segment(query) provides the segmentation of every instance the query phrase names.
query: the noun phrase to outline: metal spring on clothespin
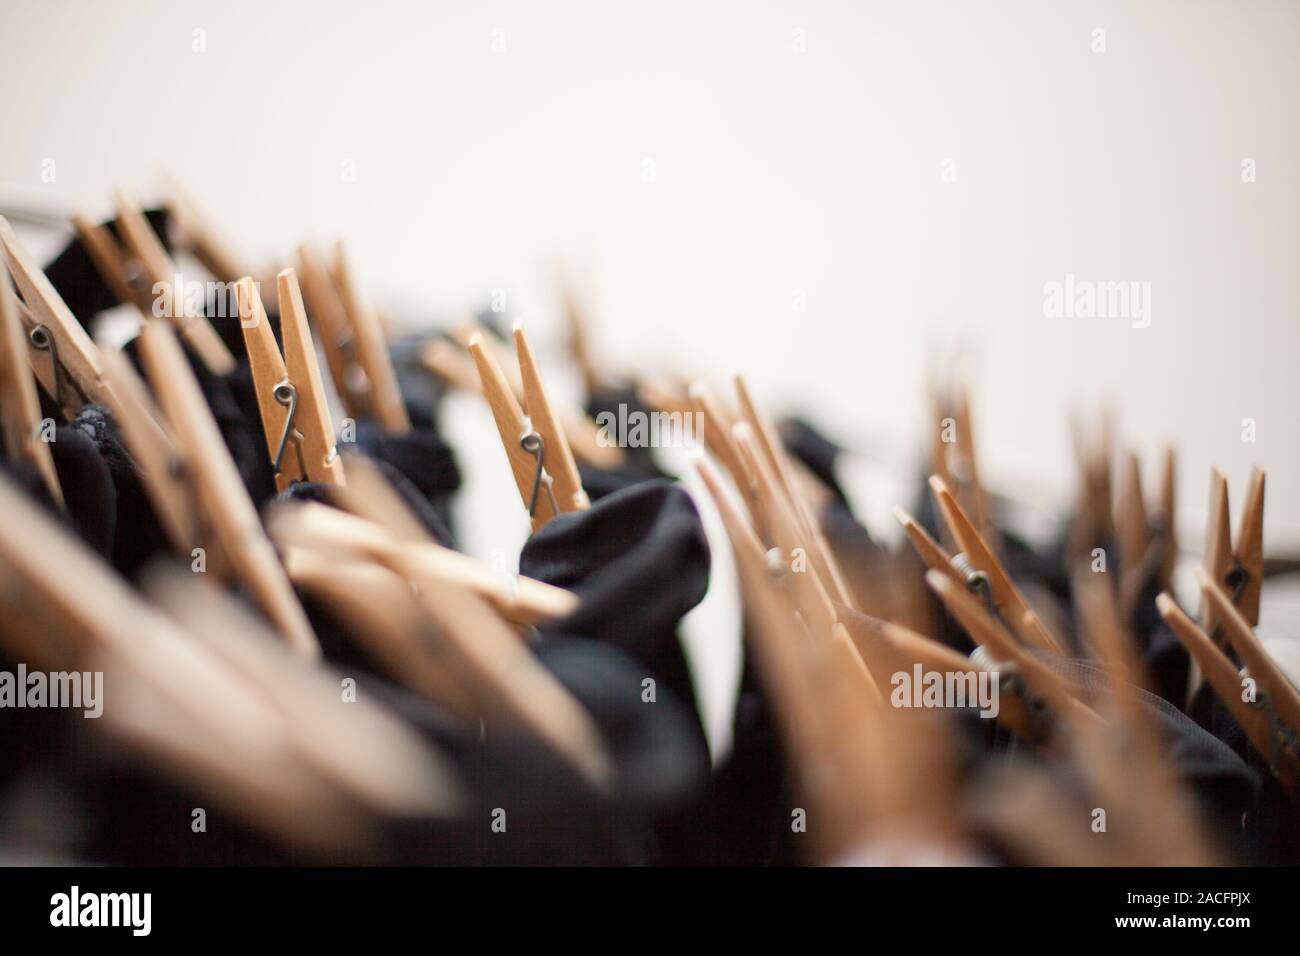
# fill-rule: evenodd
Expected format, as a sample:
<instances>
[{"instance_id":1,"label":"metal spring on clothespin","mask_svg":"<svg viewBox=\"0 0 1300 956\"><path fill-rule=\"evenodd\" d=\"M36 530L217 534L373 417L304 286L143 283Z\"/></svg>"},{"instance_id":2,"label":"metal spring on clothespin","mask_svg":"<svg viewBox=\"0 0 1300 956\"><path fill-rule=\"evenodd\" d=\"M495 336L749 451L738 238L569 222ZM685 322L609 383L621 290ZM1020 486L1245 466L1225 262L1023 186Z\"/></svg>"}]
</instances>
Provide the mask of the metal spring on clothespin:
<instances>
[{"instance_id":1,"label":"metal spring on clothespin","mask_svg":"<svg viewBox=\"0 0 1300 956\"><path fill-rule=\"evenodd\" d=\"M983 598L990 613L997 617L998 610L993 598L991 583L987 573L975 567L965 552L960 552L952 557L951 562L952 566L961 576L968 591Z\"/></svg>"},{"instance_id":2,"label":"metal spring on clothespin","mask_svg":"<svg viewBox=\"0 0 1300 956\"><path fill-rule=\"evenodd\" d=\"M558 504L553 490L551 476L544 471L544 441L541 435L534 431L529 431L520 438L520 446L527 452L533 455L536 461L536 470L534 475L528 511L530 517L535 517L538 498L541 487L544 483L551 504L553 513L559 514Z\"/></svg>"},{"instance_id":3,"label":"metal spring on clothespin","mask_svg":"<svg viewBox=\"0 0 1300 956\"><path fill-rule=\"evenodd\" d=\"M276 385L272 395L277 402L288 409L285 421L273 463L274 471L278 474L281 469L282 459L295 424L298 398L296 389L286 378ZM300 467L300 474L305 475L305 470Z\"/></svg>"},{"instance_id":4,"label":"metal spring on clothespin","mask_svg":"<svg viewBox=\"0 0 1300 956\"><path fill-rule=\"evenodd\" d=\"M55 405L62 408L62 387L56 341L46 326L39 324L32 328L29 334L30 342L35 349L50 352L52 390L52 398Z\"/></svg>"}]
</instances>

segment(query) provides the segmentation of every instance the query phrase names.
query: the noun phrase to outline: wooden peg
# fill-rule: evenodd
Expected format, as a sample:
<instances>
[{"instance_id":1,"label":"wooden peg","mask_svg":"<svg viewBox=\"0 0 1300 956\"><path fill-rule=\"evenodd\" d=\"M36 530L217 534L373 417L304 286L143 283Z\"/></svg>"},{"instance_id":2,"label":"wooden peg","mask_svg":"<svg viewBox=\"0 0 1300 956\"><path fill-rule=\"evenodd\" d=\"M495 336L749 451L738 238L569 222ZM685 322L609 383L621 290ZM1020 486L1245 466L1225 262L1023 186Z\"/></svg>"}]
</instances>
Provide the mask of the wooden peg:
<instances>
[{"instance_id":1,"label":"wooden peg","mask_svg":"<svg viewBox=\"0 0 1300 956\"><path fill-rule=\"evenodd\" d=\"M1168 592L1163 592L1156 598L1159 613L1196 664L1206 680L1240 727L1258 754L1271 764L1279 750L1267 713L1260 707L1242 701L1242 680L1236 667L1197 624L1181 610ZM1278 777L1288 792L1294 793L1300 786L1300 776L1293 760L1284 760L1277 765Z\"/></svg>"},{"instance_id":2,"label":"wooden peg","mask_svg":"<svg viewBox=\"0 0 1300 956\"><path fill-rule=\"evenodd\" d=\"M150 320L141 335L141 355L152 388L182 450L201 508L222 549L246 588L287 643L308 658L319 655L319 645L272 546L264 534L259 517L176 338L165 324Z\"/></svg>"},{"instance_id":3,"label":"wooden peg","mask_svg":"<svg viewBox=\"0 0 1300 956\"><path fill-rule=\"evenodd\" d=\"M526 412L533 427L543 440L544 466L553 479L557 503L561 512L584 510L591 504L583 488L577 465L564 431L559 423L548 399L530 346L521 324L516 321L512 331L517 353Z\"/></svg>"},{"instance_id":4,"label":"wooden peg","mask_svg":"<svg viewBox=\"0 0 1300 956\"><path fill-rule=\"evenodd\" d=\"M315 323L334 387L346 414L355 420L370 417L368 397L358 386L358 379L365 374L353 363L354 343L342 299L331 275L311 243L302 243L297 251L302 287L310 320Z\"/></svg>"},{"instance_id":5,"label":"wooden peg","mask_svg":"<svg viewBox=\"0 0 1300 956\"><path fill-rule=\"evenodd\" d=\"M1244 616L1218 581L1212 579L1204 569L1197 569L1197 577L1203 595L1214 608L1229 642L1250 674L1255 679L1283 723L1295 734L1300 733L1300 692L1276 664L1260 642Z\"/></svg>"},{"instance_id":6,"label":"wooden peg","mask_svg":"<svg viewBox=\"0 0 1300 956\"><path fill-rule=\"evenodd\" d=\"M520 441L532 430L501 368L485 346L482 337L478 335L468 345L479 372L483 393L490 407L522 501L526 509L532 506L532 519L534 531L551 520L557 512L546 489L546 476L543 463L538 461L534 454L524 448Z\"/></svg>"},{"instance_id":7,"label":"wooden peg","mask_svg":"<svg viewBox=\"0 0 1300 956\"><path fill-rule=\"evenodd\" d=\"M55 505L63 508L64 500L49 445L42 437L42 418L39 400L27 359L28 347L7 267L0 257L0 431L3 437L6 458L12 462L25 462L38 475Z\"/></svg>"},{"instance_id":8,"label":"wooden peg","mask_svg":"<svg viewBox=\"0 0 1300 956\"><path fill-rule=\"evenodd\" d=\"M85 403L109 404L98 348L18 239L9 223L0 215L0 240L8 260L8 268L27 308L19 307L18 311L29 337L40 325L57 350L58 382L54 379L50 362L54 354L48 351L39 356L29 353L29 362L49 395L60 394L62 409L70 420Z\"/></svg>"},{"instance_id":9,"label":"wooden peg","mask_svg":"<svg viewBox=\"0 0 1300 956\"><path fill-rule=\"evenodd\" d=\"M154 290L161 288L166 315L210 371L219 376L228 375L236 366L235 359L207 318L186 308L184 289L175 287L180 277L179 270L144 215L138 204L119 191L116 195L117 226L126 246L139 261Z\"/></svg>"},{"instance_id":10,"label":"wooden peg","mask_svg":"<svg viewBox=\"0 0 1300 956\"><path fill-rule=\"evenodd\" d=\"M955 540L972 565L987 575L993 602L998 608L1009 612L1008 622L1018 636L1029 644L1060 655L1060 645L1047 631L1022 596L949 489L937 476L931 476L930 486L941 513Z\"/></svg>"},{"instance_id":11,"label":"wooden peg","mask_svg":"<svg viewBox=\"0 0 1300 956\"><path fill-rule=\"evenodd\" d=\"M1236 572L1242 575L1239 590L1233 603L1247 624L1252 627L1258 626L1263 574L1263 527L1265 475L1261 469L1253 467L1250 475L1246 497L1243 503L1234 552Z\"/></svg>"},{"instance_id":12,"label":"wooden peg","mask_svg":"<svg viewBox=\"0 0 1300 956\"><path fill-rule=\"evenodd\" d=\"M1214 581L1225 582L1233 562L1227 481L1223 474L1216 469L1211 469L1210 504L1207 524L1204 566ZM1226 646L1213 606L1203 597L1198 617L1203 628L1220 647Z\"/></svg>"},{"instance_id":13,"label":"wooden peg","mask_svg":"<svg viewBox=\"0 0 1300 956\"><path fill-rule=\"evenodd\" d=\"M334 268L344 308L351 329L357 359L369 383L368 405L375 419L385 431L395 434L405 433L412 427L398 384L381 325L375 312L361 296L346 255L343 243L339 241L335 248Z\"/></svg>"}]
</instances>

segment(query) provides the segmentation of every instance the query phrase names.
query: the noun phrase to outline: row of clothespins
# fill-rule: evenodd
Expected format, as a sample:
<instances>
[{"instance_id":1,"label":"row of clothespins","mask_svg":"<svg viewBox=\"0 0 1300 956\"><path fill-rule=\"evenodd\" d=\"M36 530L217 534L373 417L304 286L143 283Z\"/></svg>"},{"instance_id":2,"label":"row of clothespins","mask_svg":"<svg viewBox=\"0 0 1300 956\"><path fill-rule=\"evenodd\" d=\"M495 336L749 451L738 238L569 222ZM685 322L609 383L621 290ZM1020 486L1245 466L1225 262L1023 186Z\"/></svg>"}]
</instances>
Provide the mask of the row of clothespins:
<instances>
[{"instance_id":1,"label":"row of clothespins","mask_svg":"<svg viewBox=\"0 0 1300 956\"><path fill-rule=\"evenodd\" d=\"M168 685L183 675L169 670L180 650L145 658L168 641L180 649L213 632L213 620L238 618L245 633L266 633L205 584L214 580L235 585L252 600L282 644L302 659L317 660L320 648L294 586L327 603L398 679L471 722L486 714L524 728L570 763L599 791L609 781L609 757L591 718L527 650L528 626L570 613L578 602L572 593L522 576L507 582L499 571L434 541L372 461L339 450L315 342L344 413L398 435L411 428L381 321L358 289L340 243L328 266L310 244L298 249L298 270L285 269L275 278L281 342L276 339L259 287L182 196L170 208L183 246L221 282L232 283L270 463L281 491L301 481L332 487L344 508L285 501L262 516L239 475L185 351L214 376L229 375L237 361L208 318L173 286L181 271L137 204L119 194L115 231L80 214L73 224L101 277L123 305L139 309L141 375L123 353L99 346L67 307L8 222L0 217L0 325L0 412L7 459L34 469L56 509L64 504L36 389L38 385L70 422L89 403L109 408L176 556L187 563L202 551L206 573L193 579L163 573L149 599L135 592L10 484L0 480L8 521L0 532L3 567L68 639L55 645L21 628L0 628L13 655L64 666L113 659L123 686L150 683L154 698L178 705ZM436 373L487 398L522 499L536 529L562 513L588 507L570 440L590 462L616 465L622 452L597 443L595 423L578 411L553 409L523 328L516 327L517 372L497 341L462 328L464 348L448 355L446 340L429 341L424 362ZM325 766L358 797L446 812L455 788L448 779L429 787L429 761L413 760L411 747L384 748L350 774L338 769L367 746L363 735L338 733L337 718L308 731L302 724L314 669L292 666L252 638L233 669L221 649L184 669L209 694L242 695L255 712L275 713L297 759ZM110 724L181 773L199 767L258 823L310 842L365 830L333 813L334 827L303 829L291 808L303 788L258 760L241 763L252 726L228 708L184 703L209 739L193 725L160 741L156 728L129 722L129 707L109 707ZM268 676L251 679L262 655L300 693L281 695ZM365 771L379 774L393 793L365 792ZM401 743L406 739L375 712L374 727Z\"/></svg>"},{"instance_id":2,"label":"row of clothespins","mask_svg":"<svg viewBox=\"0 0 1300 956\"><path fill-rule=\"evenodd\" d=\"M1080 438L1081 491L1070 560L1084 646L1105 675L1103 693L1085 696L1057 665L1072 644L1036 611L998 558L1002 547L977 467L969 406L962 394L941 398L959 439L934 445L931 489L947 535L941 543L901 511L898 517L925 567L923 582L983 651L970 659L931 638L903 573L889 573L882 594L858 588L862 570L843 566L820 525L817 484L787 450L739 377L732 402L706 387L642 389L657 408L702 412L710 461L699 461L700 476L726 527L743 585L749 646L772 697L804 792L820 817L818 859L841 859L865 843L923 842L959 855L967 829L948 742L933 723L888 705L890 675L918 664L948 674L993 669L1005 677L1000 723L1045 751L1071 754L1097 791L1125 809L1122 851L1138 862L1202 862L1213 858L1130 691L1143 682L1127 627L1146 578L1160 582L1159 611L1281 784L1293 793L1299 779L1300 696L1256 638L1262 577L1263 473L1253 473L1235 549L1230 537L1226 482L1216 474L1198 623L1168 593L1177 549L1173 533L1174 464L1168 455L1156 508L1146 509L1135 458L1115 495L1109 461ZM316 346L344 414L398 434L411 428L379 317L361 293L340 245L328 265L309 244L276 279L279 344L258 288L186 199L172 205L182 245L220 281L232 283L270 462L282 491L301 481L334 487L341 507L281 502L264 519L244 487L181 344L214 375L228 375L237 361L202 311L190 308L170 285L180 271L136 204L119 195L116 233L79 215L74 228L108 287L141 313L141 376L123 355L96 345L5 222L0 227L9 281L0 282L0 413L7 457L34 468L56 506L63 498L42 429L37 384L69 419L88 402L110 408L176 555L187 561L202 547L213 579L239 583L293 654L314 659L319 648L294 586L327 603L399 680L467 719L491 713L527 729L601 789L609 781L610 757L591 718L528 651L526 627L573 611L572 593L523 577L507 586L498 572L433 540L371 462L339 451ZM433 793L450 805L455 787L436 762L396 745L368 757L363 775L344 766L373 740L329 721L305 730L315 672L253 638L232 649L220 644L211 622L238 616L217 590L163 574L147 598L129 588L7 483L0 483L7 522L0 527L0 559L64 639L51 645L34 628L6 627L14 649L39 658L113 658L124 674L191 720L169 734L124 715L122 732L154 753L223 781L245 812L268 826L289 826L302 785L271 769L274 754L314 769L314 800L330 806L338 790L377 807L426 806ZM495 338L463 324L450 339L429 339L421 358L432 375L484 396L532 527L589 506L577 462L612 467L621 453L600 443L589 417L551 402L523 328L514 328L515 361ZM1069 833L1042 803L1058 797L1019 779L978 804L987 824L1009 839L1091 860L1099 850ZM1088 542L1114 538L1121 552L1122 582L1080 570ZM182 672L262 719L257 728L230 708L184 700L169 683ZM572 302L574 355L590 384L601 377ZM252 730L277 740L261 761L243 759ZM1256 702L1243 702L1238 662L1262 690ZM376 712L373 724L391 741L405 739ZM807 570L790 571L792 555L803 557Z\"/></svg>"}]
</instances>

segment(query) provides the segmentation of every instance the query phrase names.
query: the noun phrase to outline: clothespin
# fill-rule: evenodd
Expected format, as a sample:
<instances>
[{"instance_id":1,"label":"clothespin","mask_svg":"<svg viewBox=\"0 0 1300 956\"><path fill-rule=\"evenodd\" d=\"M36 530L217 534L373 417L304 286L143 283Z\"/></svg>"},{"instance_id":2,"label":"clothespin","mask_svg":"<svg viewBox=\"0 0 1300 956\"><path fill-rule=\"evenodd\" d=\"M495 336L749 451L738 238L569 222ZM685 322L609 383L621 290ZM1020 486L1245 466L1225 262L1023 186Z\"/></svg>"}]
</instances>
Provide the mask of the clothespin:
<instances>
[{"instance_id":1,"label":"clothespin","mask_svg":"<svg viewBox=\"0 0 1300 956\"><path fill-rule=\"evenodd\" d=\"M1204 566L1213 581L1231 595L1233 604L1250 627L1258 625L1264 561L1262 544L1265 477L1263 470L1252 468L1234 549L1231 539L1227 481L1219 471L1213 470L1211 476L1211 498ZM1200 619L1203 628L1220 647L1226 646L1214 603L1202 601Z\"/></svg>"},{"instance_id":2,"label":"clothespin","mask_svg":"<svg viewBox=\"0 0 1300 956\"><path fill-rule=\"evenodd\" d=\"M836 619L830 589L812 558L812 543L795 515L793 505L782 490L769 462L760 452L757 439L749 422L745 421L734 425L732 437L748 471L755 475L755 496L763 515L762 525L772 534L770 543L777 551L770 555L781 568L781 575L788 574L792 581L792 590L798 610L814 640L826 641L832 633Z\"/></svg>"},{"instance_id":3,"label":"clothespin","mask_svg":"<svg viewBox=\"0 0 1300 956\"><path fill-rule=\"evenodd\" d=\"M339 556L303 547L288 547L283 551L286 570L294 584L326 604L353 637L365 647L392 678L466 720L477 720L479 712L441 642L437 640L406 579L382 564L366 560L340 560Z\"/></svg>"},{"instance_id":4,"label":"clothespin","mask_svg":"<svg viewBox=\"0 0 1300 956\"><path fill-rule=\"evenodd\" d=\"M473 360L468 353L470 343L478 335L483 348L502 370L505 380L516 400L524 409L528 407L524 379L497 336L475 319L467 318L450 328L450 338L436 337L429 340L422 349L421 360L425 368L449 385L469 391L485 394ZM593 420L579 409L549 401L550 415L564 436L573 458L595 468L609 470L618 468L624 460L623 448L604 439L601 430Z\"/></svg>"},{"instance_id":5,"label":"clothespin","mask_svg":"<svg viewBox=\"0 0 1300 956\"><path fill-rule=\"evenodd\" d=\"M943 573L931 570L926 572L926 580L948 610L974 641L984 647L998 664L1010 664L1021 674L1033 693L1050 705L1059 716L1072 720L1076 717L1093 721L1097 716L1079 700L1064 679L1039 658L1013 640L987 612L986 607L968 590Z\"/></svg>"},{"instance_id":6,"label":"clothespin","mask_svg":"<svg viewBox=\"0 0 1300 956\"><path fill-rule=\"evenodd\" d=\"M370 417L369 397L364 387L364 373L356 363L355 345L341 295L327 268L311 243L302 243L297 250L302 288L310 320L315 326L335 390L346 414L355 420Z\"/></svg>"},{"instance_id":7,"label":"clothespin","mask_svg":"<svg viewBox=\"0 0 1300 956\"><path fill-rule=\"evenodd\" d=\"M256 284L251 278L242 278L236 286L240 317L269 454L276 473L277 488L282 491L298 480L331 484L345 484L343 465L338 455L329 410L296 275L290 268L278 274L278 295L284 355L277 345Z\"/></svg>"},{"instance_id":8,"label":"clothespin","mask_svg":"<svg viewBox=\"0 0 1300 956\"><path fill-rule=\"evenodd\" d=\"M334 277L350 329L357 362L365 374L368 384L367 405L372 416L387 433L400 434L410 430L411 425L377 314L361 295L352 273L343 245L341 241L335 245Z\"/></svg>"},{"instance_id":9,"label":"clothespin","mask_svg":"<svg viewBox=\"0 0 1300 956\"><path fill-rule=\"evenodd\" d=\"M980 479L968 389L964 383L960 383L955 387L954 413L957 423L956 440L950 448L956 452L959 462L955 475L959 480L957 487L967 502L966 506L982 536L996 554L1003 548L1000 536L991 519L987 496Z\"/></svg>"},{"instance_id":10,"label":"clothespin","mask_svg":"<svg viewBox=\"0 0 1300 956\"><path fill-rule=\"evenodd\" d=\"M556 494L551 474L546 469L547 462L556 460L555 456L571 455L562 433L555 432L549 437L543 436L526 416L509 384L504 371L486 347L480 334L469 342L469 349L478 369L484 395L488 402L522 500L532 519L534 531L543 526L557 514L581 508L571 494L563 503ZM553 419L548 427L554 427Z\"/></svg>"},{"instance_id":11,"label":"clothespin","mask_svg":"<svg viewBox=\"0 0 1300 956\"><path fill-rule=\"evenodd\" d=\"M151 297L138 283L139 274L132 271L130 257L106 225L93 220L83 212L76 212L72 218L73 226L82 245L102 279L120 303L132 303L146 313L151 307Z\"/></svg>"},{"instance_id":12,"label":"clothespin","mask_svg":"<svg viewBox=\"0 0 1300 956\"><path fill-rule=\"evenodd\" d=\"M1290 793L1300 792L1300 747L1296 744L1300 729L1300 693L1271 659L1242 613L1233 605L1232 598L1207 571L1199 568L1197 574L1205 605L1213 608L1216 620L1245 666L1242 673L1211 637L1204 626L1199 626L1181 610L1168 592L1162 592L1156 600L1159 612L1196 664L1199 671L1241 728L1254 749L1267 763L1284 788ZM1242 674L1255 682L1255 697L1247 702L1246 685Z\"/></svg>"},{"instance_id":13,"label":"clothespin","mask_svg":"<svg viewBox=\"0 0 1300 956\"><path fill-rule=\"evenodd\" d=\"M424 538L403 538L368 518L319 503L300 503L276 509L269 522L271 536L284 549L305 548L351 558L379 561L414 583L432 581L474 592L488 601L502 617L514 623L529 625L566 616L576 610L580 601L572 592L522 576L508 583L487 565ZM354 508L362 499L350 489L344 496L344 503Z\"/></svg>"},{"instance_id":14,"label":"clothespin","mask_svg":"<svg viewBox=\"0 0 1300 956\"><path fill-rule=\"evenodd\" d=\"M4 450L8 461L27 463L41 479L52 501L60 508L65 504L48 442L42 439L42 420L39 400L27 360L28 348L7 268L0 257L0 430L3 434Z\"/></svg>"},{"instance_id":15,"label":"clothespin","mask_svg":"<svg viewBox=\"0 0 1300 956\"><path fill-rule=\"evenodd\" d=\"M982 668L980 664L936 641L894 623L866 615L842 606L838 609L841 621L865 660L878 660L872 671L888 674L901 670L911 671L914 665L919 664L926 670L940 673L977 674ZM993 675L999 682L999 708L995 720L1026 740L1035 741L1039 730L1034 723L1030 706L1019 681L1001 679L1001 675Z\"/></svg>"},{"instance_id":16,"label":"clothespin","mask_svg":"<svg viewBox=\"0 0 1300 956\"><path fill-rule=\"evenodd\" d=\"M521 323L516 320L512 330L523 389L524 405L532 425L543 444L538 458L551 475L557 500L561 511L585 510L591 504L582 485L577 465L566 434L560 424L548 398L534 357Z\"/></svg>"},{"instance_id":17,"label":"clothespin","mask_svg":"<svg viewBox=\"0 0 1300 956\"><path fill-rule=\"evenodd\" d=\"M256 510L176 338L168 326L155 320L147 322L141 336L141 355L150 384L180 448L203 515L226 560L284 640L303 655L313 658L319 654L319 645L276 554L264 532Z\"/></svg>"},{"instance_id":18,"label":"clothespin","mask_svg":"<svg viewBox=\"0 0 1300 956\"><path fill-rule=\"evenodd\" d=\"M843 575L826 541L817 518L811 514L804 496L797 492L798 485L782 445L770 420L760 413L750 394L742 376L736 375L734 381L741 417L750 425L754 441L775 480L772 486L773 491L784 495L802 533L806 548L829 593L839 602L854 608L856 604L846 585Z\"/></svg>"},{"instance_id":19,"label":"clothespin","mask_svg":"<svg viewBox=\"0 0 1300 956\"><path fill-rule=\"evenodd\" d=\"M104 381L97 347L18 239L8 222L0 216L0 238L14 282L22 298L18 311L33 351L28 353L28 361L43 388L70 420L83 405L90 403L107 404L104 393L108 387Z\"/></svg>"},{"instance_id":20,"label":"clothespin","mask_svg":"<svg viewBox=\"0 0 1300 956\"><path fill-rule=\"evenodd\" d=\"M938 476L931 476L930 486L940 511L961 552L952 558L952 566L957 569L968 588L973 587L983 592L989 612L1002 619L1012 633L1028 644L1060 655L1061 647L1032 610L948 488Z\"/></svg>"},{"instance_id":21,"label":"clothespin","mask_svg":"<svg viewBox=\"0 0 1300 956\"><path fill-rule=\"evenodd\" d=\"M200 313L186 307L184 289L175 288L180 272L137 204L119 191L116 196L117 224L125 245L140 263L147 280L155 290L160 288L165 314L210 371L222 377L235 369L235 359L208 319Z\"/></svg>"},{"instance_id":22,"label":"clothespin","mask_svg":"<svg viewBox=\"0 0 1300 956\"><path fill-rule=\"evenodd\" d=\"M193 254L206 269L220 282L233 283L248 272L239 266L239 258L232 251L213 225L213 220L199 209L177 179L169 174L165 174L166 188L165 205L178 233L178 244Z\"/></svg>"},{"instance_id":23,"label":"clothespin","mask_svg":"<svg viewBox=\"0 0 1300 956\"><path fill-rule=\"evenodd\" d=\"M1172 446L1166 446L1163 454L1158 503L1152 517L1153 530L1161 548L1161 560L1157 576L1161 589L1168 589L1171 585L1174 570L1178 556L1178 548L1176 500L1177 465L1175 452Z\"/></svg>"},{"instance_id":24,"label":"clothespin","mask_svg":"<svg viewBox=\"0 0 1300 956\"><path fill-rule=\"evenodd\" d=\"M1125 455L1125 468L1120 477L1114 509L1114 521L1120 565L1126 576L1138 570L1146 554L1151 541L1151 531L1143 496L1140 463L1136 454L1131 451Z\"/></svg>"}]
</instances>

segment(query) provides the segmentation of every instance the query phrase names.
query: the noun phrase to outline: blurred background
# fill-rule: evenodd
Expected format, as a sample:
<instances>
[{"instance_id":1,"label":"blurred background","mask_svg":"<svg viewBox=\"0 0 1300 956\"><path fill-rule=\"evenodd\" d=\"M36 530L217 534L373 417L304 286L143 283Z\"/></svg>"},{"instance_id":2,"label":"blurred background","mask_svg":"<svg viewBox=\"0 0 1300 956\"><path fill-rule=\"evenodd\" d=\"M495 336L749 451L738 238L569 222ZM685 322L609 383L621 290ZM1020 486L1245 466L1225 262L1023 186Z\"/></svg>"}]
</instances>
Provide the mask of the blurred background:
<instances>
[{"instance_id":1,"label":"blurred background","mask_svg":"<svg viewBox=\"0 0 1300 956\"><path fill-rule=\"evenodd\" d=\"M598 355L612 366L681 371L720 383L741 370L772 412L802 412L914 498L928 434L924 374L957 367L970 379L985 484L1051 511L1069 502L1075 470L1066 413L1114 409L1122 441L1139 449L1151 483L1162 443L1179 450L1179 527L1187 546L1200 549L1211 464L1225 471L1236 509L1252 463L1268 471L1265 550L1300 549L1300 163L1300 6L1293 2L882 3L790 2L608 4L593 2L338 3L46 2L0 11L0 198L7 204L108 215L115 186L150 201L165 170L174 173L248 261L268 269L305 237L345 238L367 291L411 327L497 300L557 357L562 343L555 266L563 263L592 307ZM466 459L465 540L471 552L516 554L525 528L493 524L513 488L486 411L467 398L448 434ZM1150 323L1044 317L1044 283L1083 280L1151 283ZM887 537L890 496L861 491L859 504L873 532Z\"/></svg>"}]
</instances>

